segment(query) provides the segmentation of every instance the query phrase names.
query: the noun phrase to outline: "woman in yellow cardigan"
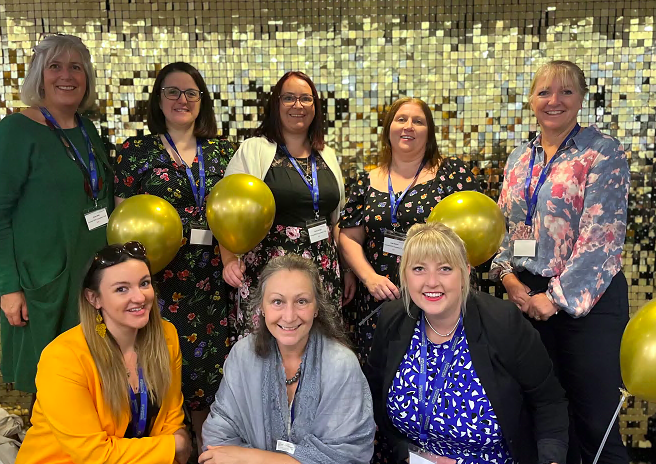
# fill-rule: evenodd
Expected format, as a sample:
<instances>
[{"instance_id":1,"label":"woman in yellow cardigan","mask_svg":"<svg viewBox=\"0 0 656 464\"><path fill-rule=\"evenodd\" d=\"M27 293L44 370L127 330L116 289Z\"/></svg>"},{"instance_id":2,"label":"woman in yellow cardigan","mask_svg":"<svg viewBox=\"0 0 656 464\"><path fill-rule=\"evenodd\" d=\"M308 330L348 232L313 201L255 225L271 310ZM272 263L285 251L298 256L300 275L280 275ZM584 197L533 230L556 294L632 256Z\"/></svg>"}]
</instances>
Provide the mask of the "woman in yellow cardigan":
<instances>
[{"instance_id":1,"label":"woman in yellow cardigan","mask_svg":"<svg viewBox=\"0 0 656 464\"><path fill-rule=\"evenodd\" d=\"M143 246L137 242L129 242L124 245L108 245L96 254L84 279L79 302L81 323L58 337L45 348L39 361L36 378L37 396L32 418L33 427L29 430L18 454L16 464L30 463L123 464L186 464L190 451L190 441L183 425L180 348L176 330L170 323L162 320L156 305L156 294L151 281L150 267Z\"/></svg>"}]
</instances>

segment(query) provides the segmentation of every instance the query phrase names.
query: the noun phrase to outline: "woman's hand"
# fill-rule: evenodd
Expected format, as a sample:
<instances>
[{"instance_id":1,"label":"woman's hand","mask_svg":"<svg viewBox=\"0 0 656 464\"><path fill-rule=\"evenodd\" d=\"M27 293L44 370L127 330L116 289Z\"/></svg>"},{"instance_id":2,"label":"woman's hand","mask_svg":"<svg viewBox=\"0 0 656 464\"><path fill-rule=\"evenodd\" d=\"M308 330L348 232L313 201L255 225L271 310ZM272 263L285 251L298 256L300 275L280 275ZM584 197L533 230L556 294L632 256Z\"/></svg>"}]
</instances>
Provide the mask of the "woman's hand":
<instances>
[{"instance_id":1,"label":"woman's hand","mask_svg":"<svg viewBox=\"0 0 656 464\"><path fill-rule=\"evenodd\" d=\"M248 456L251 449L237 446L208 446L206 451L201 454L198 459L199 464L234 464L249 463Z\"/></svg>"},{"instance_id":2,"label":"woman's hand","mask_svg":"<svg viewBox=\"0 0 656 464\"><path fill-rule=\"evenodd\" d=\"M344 274L344 287L342 297L342 307L346 306L347 304L351 302L354 297L357 285L357 278L352 270L350 270Z\"/></svg>"},{"instance_id":3,"label":"woman's hand","mask_svg":"<svg viewBox=\"0 0 656 464\"><path fill-rule=\"evenodd\" d=\"M509 300L516 304L521 310L525 312L525 304L532 298L529 294L530 288L523 284L514 273L504 275L502 282L508 294Z\"/></svg>"},{"instance_id":4,"label":"woman's hand","mask_svg":"<svg viewBox=\"0 0 656 464\"><path fill-rule=\"evenodd\" d=\"M179 429L173 434L175 441L175 455L174 460L179 464L186 464L191 454L191 441L188 434L185 429Z\"/></svg>"},{"instance_id":5,"label":"woman's hand","mask_svg":"<svg viewBox=\"0 0 656 464\"><path fill-rule=\"evenodd\" d=\"M240 287L243 283L244 279L244 274L246 267L243 261L235 259L229 262L224 266L222 274L224 281L233 287L236 288Z\"/></svg>"},{"instance_id":6,"label":"woman's hand","mask_svg":"<svg viewBox=\"0 0 656 464\"><path fill-rule=\"evenodd\" d=\"M25 326L28 319L28 310L24 294L21 290L17 292L10 293L0 296L0 308L2 309L6 316L11 326Z\"/></svg>"},{"instance_id":7,"label":"woman's hand","mask_svg":"<svg viewBox=\"0 0 656 464\"><path fill-rule=\"evenodd\" d=\"M531 297L529 301L524 306L521 310L528 314L532 318L538 321L545 321L558 312L558 307L552 303L550 299L542 292Z\"/></svg>"},{"instance_id":8,"label":"woman's hand","mask_svg":"<svg viewBox=\"0 0 656 464\"><path fill-rule=\"evenodd\" d=\"M364 281L364 283L371 295L377 300L382 301L387 299L392 300L400 298L400 293L397 287L386 277L374 273Z\"/></svg>"}]
</instances>

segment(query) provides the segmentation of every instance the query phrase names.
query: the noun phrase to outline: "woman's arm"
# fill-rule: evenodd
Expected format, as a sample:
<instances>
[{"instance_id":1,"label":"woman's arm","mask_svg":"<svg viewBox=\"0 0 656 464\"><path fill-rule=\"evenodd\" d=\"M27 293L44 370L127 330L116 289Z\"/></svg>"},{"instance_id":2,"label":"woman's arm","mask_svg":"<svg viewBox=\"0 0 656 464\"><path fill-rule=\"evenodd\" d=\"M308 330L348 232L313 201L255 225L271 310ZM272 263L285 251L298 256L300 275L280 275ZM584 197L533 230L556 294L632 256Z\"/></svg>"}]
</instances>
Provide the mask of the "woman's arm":
<instances>
[{"instance_id":1,"label":"woman's arm","mask_svg":"<svg viewBox=\"0 0 656 464\"><path fill-rule=\"evenodd\" d=\"M199 456L199 464L297 464L300 462L285 453L267 451L256 449L247 449L237 446L208 446L206 451Z\"/></svg>"}]
</instances>

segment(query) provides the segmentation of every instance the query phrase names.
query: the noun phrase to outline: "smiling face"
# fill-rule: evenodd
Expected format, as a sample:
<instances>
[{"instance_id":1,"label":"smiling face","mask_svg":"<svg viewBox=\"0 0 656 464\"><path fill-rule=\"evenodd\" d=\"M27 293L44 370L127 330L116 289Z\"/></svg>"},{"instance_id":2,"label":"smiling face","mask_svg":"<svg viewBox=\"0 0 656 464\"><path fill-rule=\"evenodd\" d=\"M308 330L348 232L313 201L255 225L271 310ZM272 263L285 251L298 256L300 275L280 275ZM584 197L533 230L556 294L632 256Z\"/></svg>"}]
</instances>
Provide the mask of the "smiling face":
<instances>
[{"instance_id":1,"label":"smiling face","mask_svg":"<svg viewBox=\"0 0 656 464\"><path fill-rule=\"evenodd\" d=\"M292 107L285 107L280 100L279 105L279 113L283 135L288 134L307 134L315 115L315 108L314 104L310 106L304 106L297 100ZM281 96L290 95L297 97L304 95L312 96L312 90L309 84L304 80L295 76L290 76L283 84L281 91Z\"/></svg>"},{"instance_id":2,"label":"smiling face","mask_svg":"<svg viewBox=\"0 0 656 464\"><path fill-rule=\"evenodd\" d=\"M151 281L151 275L145 262L135 259L128 260L102 270L98 292L89 289L85 291L86 298L96 309L100 310L106 325L110 333L118 333L128 330L137 330L143 328L148 322L154 299L154 291Z\"/></svg>"},{"instance_id":3,"label":"smiling face","mask_svg":"<svg viewBox=\"0 0 656 464\"><path fill-rule=\"evenodd\" d=\"M87 78L80 55L77 51L71 50L62 52L46 65L43 71L43 94L42 105L48 108L67 108L76 111L83 99L87 89Z\"/></svg>"},{"instance_id":4,"label":"smiling face","mask_svg":"<svg viewBox=\"0 0 656 464\"><path fill-rule=\"evenodd\" d=\"M533 94L530 97L530 105L535 114L541 129L544 132L561 133L570 131L576 125L578 113L582 106L583 96L580 92L578 86L571 82L549 76L545 76L537 80Z\"/></svg>"},{"instance_id":5,"label":"smiling face","mask_svg":"<svg viewBox=\"0 0 656 464\"><path fill-rule=\"evenodd\" d=\"M165 97L160 89L161 94L160 99L160 107L164 115L167 127L183 128L187 128L194 124L200 112L201 101L194 102L188 101L183 92L177 100L170 100ZM183 91L190 89L200 91L191 75L184 72L175 71L168 74L162 82L162 88L175 87Z\"/></svg>"},{"instance_id":6,"label":"smiling face","mask_svg":"<svg viewBox=\"0 0 656 464\"><path fill-rule=\"evenodd\" d=\"M406 267L405 272L406 287L413 302L429 316L434 316L438 318L449 318L460 311L463 293L463 277L460 269L450 264L427 260L410 264Z\"/></svg>"},{"instance_id":7,"label":"smiling face","mask_svg":"<svg viewBox=\"0 0 656 464\"><path fill-rule=\"evenodd\" d=\"M395 114L390 126L389 138L393 156L402 156L406 158L422 157L425 155L428 136L428 130L426 117L422 108L418 104L410 102L402 105Z\"/></svg>"},{"instance_id":8,"label":"smiling face","mask_svg":"<svg viewBox=\"0 0 656 464\"><path fill-rule=\"evenodd\" d=\"M280 270L269 277L266 282L263 298L262 309L266 326L276 340L281 351L302 351L306 344L316 315L317 307L313 286L310 277L300 270Z\"/></svg>"}]
</instances>

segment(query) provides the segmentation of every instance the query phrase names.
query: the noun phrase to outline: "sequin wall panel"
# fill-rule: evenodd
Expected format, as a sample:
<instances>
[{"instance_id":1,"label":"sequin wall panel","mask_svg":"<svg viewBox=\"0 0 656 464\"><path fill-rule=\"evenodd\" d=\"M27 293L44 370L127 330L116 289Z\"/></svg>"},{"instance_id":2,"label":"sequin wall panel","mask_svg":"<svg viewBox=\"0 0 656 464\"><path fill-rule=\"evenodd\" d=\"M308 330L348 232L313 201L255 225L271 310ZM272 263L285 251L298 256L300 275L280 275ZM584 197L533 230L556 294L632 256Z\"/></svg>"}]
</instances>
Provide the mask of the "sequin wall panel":
<instances>
[{"instance_id":1,"label":"sequin wall panel","mask_svg":"<svg viewBox=\"0 0 656 464\"><path fill-rule=\"evenodd\" d=\"M72 1L6 0L0 4L0 28L2 47L0 94L0 117L20 109L19 92L34 44L45 31L79 35L91 50L96 70L99 99L95 114L98 127L108 144L121 144L127 137L144 132L147 97L158 69L171 61L186 60L200 69L210 87L221 132L238 143L256 126L271 86L287 70L303 70L314 79L324 103L328 142L341 156L343 171L351 176L377 159L377 140L386 105L402 95L418 96L426 100L434 111L442 153L463 158L471 164L491 197L498 196L505 159L514 146L536 133L535 120L526 103L531 76L539 65L550 59L568 59L579 63L588 78L591 90L579 118L584 125L595 123L603 130L621 139L629 153L631 170L630 228L625 249L625 272L630 282L632 312L653 297L654 283L656 206L653 202L656 77L653 1L602 1L462 0L453 2L429 0L381 1L365 0L152 2L141 0ZM656 409L638 401L629 401L621 424L630 446L644 444L648 418ZM487 290L495 292L494 286L484 281Z\"/></svg>"}]
</instances>

